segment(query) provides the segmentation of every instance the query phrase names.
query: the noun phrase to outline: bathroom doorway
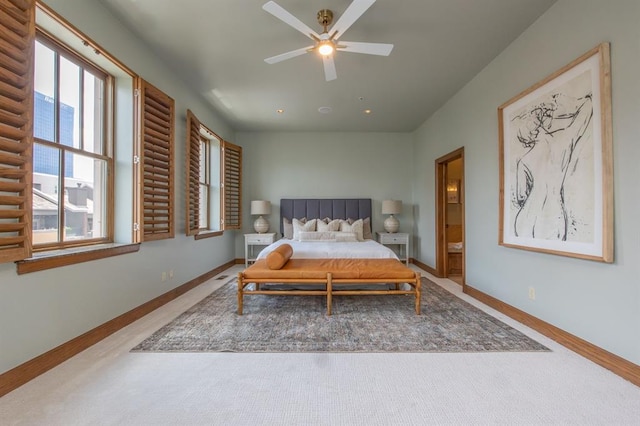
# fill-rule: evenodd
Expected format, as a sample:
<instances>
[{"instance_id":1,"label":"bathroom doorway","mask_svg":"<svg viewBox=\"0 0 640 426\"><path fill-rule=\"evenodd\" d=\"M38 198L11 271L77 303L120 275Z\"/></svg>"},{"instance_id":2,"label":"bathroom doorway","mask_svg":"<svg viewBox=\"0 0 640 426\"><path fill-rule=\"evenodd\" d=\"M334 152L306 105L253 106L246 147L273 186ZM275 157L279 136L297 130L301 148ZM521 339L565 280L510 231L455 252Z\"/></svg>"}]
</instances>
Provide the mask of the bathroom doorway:
<instances>
[{"instance_id":1,"label":"bathroom doorway","mask_svg":"<svg viewBox=\"0 0 640 426\"><path fill-rule=\"evenodd\" d=\"M465 219L464 210L464 148L460 148L436 160L436 269L438 276L447 277L463 286L465 282Z\"/></svg>"}]
</instances>

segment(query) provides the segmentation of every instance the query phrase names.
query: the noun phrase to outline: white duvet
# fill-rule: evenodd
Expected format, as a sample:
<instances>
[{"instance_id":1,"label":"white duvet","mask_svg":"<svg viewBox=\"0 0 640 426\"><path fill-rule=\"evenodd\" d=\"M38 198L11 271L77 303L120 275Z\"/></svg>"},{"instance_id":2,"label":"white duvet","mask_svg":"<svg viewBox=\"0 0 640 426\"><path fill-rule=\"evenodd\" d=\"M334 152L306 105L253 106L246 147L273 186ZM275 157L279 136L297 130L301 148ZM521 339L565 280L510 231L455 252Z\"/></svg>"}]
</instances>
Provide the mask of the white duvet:
<instances>
[{"instance_id":1,"label":"white duvet","mask_svg":"<svg viewBox=\"0 0 640 426\"><path fill-rule=\"evenodd\" d=\"M331 258L348 258L352 259L359 258L388 258L399 259L393 250L373 240L368 240L356 242L316 241L301 241L285 239L281 239L266 247L261 251L257 258L260 259L264 258L275 248L283 244L290 244L293 249L292 258L296 259Z\"/></svg>"}]
</instances>

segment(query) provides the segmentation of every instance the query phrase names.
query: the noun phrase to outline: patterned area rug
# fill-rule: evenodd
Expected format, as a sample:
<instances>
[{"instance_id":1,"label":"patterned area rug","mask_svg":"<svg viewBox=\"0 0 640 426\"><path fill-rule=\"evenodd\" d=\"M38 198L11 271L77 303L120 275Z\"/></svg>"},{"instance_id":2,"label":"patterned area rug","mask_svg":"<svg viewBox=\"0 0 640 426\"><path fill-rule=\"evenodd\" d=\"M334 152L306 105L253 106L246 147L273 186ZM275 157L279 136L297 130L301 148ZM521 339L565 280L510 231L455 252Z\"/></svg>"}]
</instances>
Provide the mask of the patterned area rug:
<instances>
[{"instance_id":1,"label":"patterned area rug","mask_svg":"<svg viewBox=\"0 0 640 426\"><path fill-rule=\"evenodd\" d=\"M429 280L422 278L422 316L415 315L413 297L400 295L335 296L333 300L333 316L326 316L326 299L322 296L271 296L257 295L245 297L244 316L237 315L236 280L227 283L136 346L131 351L171 352L438 352L525 351L548 351L548 348L457 297Z\"/></svg>"}]
</instances>

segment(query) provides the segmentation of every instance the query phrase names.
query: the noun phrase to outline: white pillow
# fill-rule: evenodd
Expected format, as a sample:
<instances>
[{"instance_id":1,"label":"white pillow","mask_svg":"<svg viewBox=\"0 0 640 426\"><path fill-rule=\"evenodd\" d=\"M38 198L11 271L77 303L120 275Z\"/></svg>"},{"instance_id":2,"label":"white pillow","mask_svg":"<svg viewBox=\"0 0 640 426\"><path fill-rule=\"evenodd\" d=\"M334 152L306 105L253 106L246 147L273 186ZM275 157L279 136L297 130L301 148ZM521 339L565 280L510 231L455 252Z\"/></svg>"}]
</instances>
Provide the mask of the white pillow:
<instances>
[{"instance_id":1,"label":"white pillow","mask_svg":"<svg viewBox=\"0 0 640 426\"><path fill-rule=\"evenodd\" d=\"M317 220L317 231L320 232L326 232L339 231L340 227L340 219L334 219L336 220L332 220L327 223L321 220Z\"/></svg>"},{"instance_id":2,"label":"white pillow","mask_svg":"<svg viewBox=\"0 0 640 426\"><path fill-rule=\"evenodd\" d=\"M283 238L286 239L293 239L293 225L291 221L285 217L283 217ZM297 220L301 221L299 222L305 223L307 219L305 217Z\"/></svg>"},{"instance_id":3,"label":"white pillow","mask_svg":"<svg viewBox=\"0 0 640 426\"><path fill-rule=\"evenodd\" d=\"M355 232L335 232L333 233L336 242L358 242L357 236Z\"/></svg>"},{"instance_id":4,"label":"white pillow","mask_svg":"<svg viewBox=\"0 0 640 426\"><path fill-rule=\"evenodd\" d=\"M308 220L305 224L299 220L294 218L292 221L293 229L293 240L299 240L299 233L301 232L316 231L316 225L317 219Z\"/></svg>"},{"instance_id":5,"label":"white pillow","mask_svg":"<svg viewBox=\"0 0 640 426\"><path fill-rule=\"evenodd\" d=\"M363 234L363 230L364 226L363 219L359 219L350 224L345 220L340 220L340 232L354 232L356 235L357 241L364 241Z\"/></svg>"},{"instance_id":6,"label":"white pillow","mask_svg":"<svg viewBox=\"0 0 640 426\"><path fill-rule=\"evenodd\" d=\"M300 231L298 234L299 241L336 241L335 232L328 232L322 231L318 232L306 231Z\"/></svg>"},{"instance_id":7,"label":"white pillow","mask_svg":"<svg viewBox=\"0 0 640 426\"><path fill-rule=\"evenodd\" d=\"M339 231L323 232L301 231L298 234L299 241L312 242L316 241L321 242L326 242L330 241L335 242L357 242L357 235L353 232L337 232Z\"/></svg>"},{"instance_id":8,"label":"white pillow","mask_svg":"<svg viewBox=\"0 0 640 426\"><path fill-rule=\"evenodd\" d=\"M370 217L365 217L367 218L363 218L363 238L364 240L373 239L372 231L371 230L371 222ZM355 220L356 219L348 218L347 221L351 225Z\"/></svg>"}]
</instances>

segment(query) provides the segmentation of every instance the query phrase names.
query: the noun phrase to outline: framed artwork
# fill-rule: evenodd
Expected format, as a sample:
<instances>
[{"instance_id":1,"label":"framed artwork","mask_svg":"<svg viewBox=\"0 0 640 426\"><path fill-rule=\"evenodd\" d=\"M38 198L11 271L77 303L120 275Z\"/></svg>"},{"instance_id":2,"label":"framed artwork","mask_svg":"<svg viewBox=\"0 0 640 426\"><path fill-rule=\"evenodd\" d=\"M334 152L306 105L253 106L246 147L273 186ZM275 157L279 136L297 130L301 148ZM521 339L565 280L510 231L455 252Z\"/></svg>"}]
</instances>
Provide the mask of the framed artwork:
<instances>
[{"instance_id":1,"label":"framed artwork","mask_svg":"<svg viewBox=\"0 0 640 426\"><path fill-rule=\"evenodd\" d=\"M447 203L456 203L454 204L460 203L459 191L460 187L460 181L456 179L449 179L447 182Z\"/></svg>"},{"instance_id":2,"label":"framed artwork","mask_svg":"<svg viewBox=\"0 0 640 426\"><path fill-rule=\"evenodd\" d=\"M503 246L613 263L613 184L610 67L609 43L603 43L510 100L498 108L500 169L499 244Z\"/></svg>"}]
</instances>

